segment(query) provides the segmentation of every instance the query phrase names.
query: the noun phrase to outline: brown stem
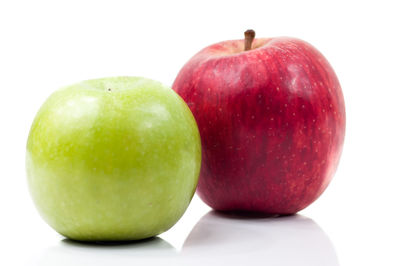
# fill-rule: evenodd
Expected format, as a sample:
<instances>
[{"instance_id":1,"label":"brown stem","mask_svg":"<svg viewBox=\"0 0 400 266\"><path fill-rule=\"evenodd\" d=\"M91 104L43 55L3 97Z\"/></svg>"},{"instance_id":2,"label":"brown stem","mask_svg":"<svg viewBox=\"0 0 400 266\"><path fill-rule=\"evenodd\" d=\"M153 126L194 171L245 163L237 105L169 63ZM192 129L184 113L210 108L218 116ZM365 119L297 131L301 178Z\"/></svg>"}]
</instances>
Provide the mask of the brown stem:
<instances>
[{"instance_id":1,"label":"brown stem","mask_svg":"<svg viewBox=\"0 0 400 266\"><path fill-rule=\"evenodd\" d=\"M250 29L244 32L245 39L244 42L244 51L252 50L251 49L252 43L255 37L255 31Z\"/></svg>"}]
</instances>

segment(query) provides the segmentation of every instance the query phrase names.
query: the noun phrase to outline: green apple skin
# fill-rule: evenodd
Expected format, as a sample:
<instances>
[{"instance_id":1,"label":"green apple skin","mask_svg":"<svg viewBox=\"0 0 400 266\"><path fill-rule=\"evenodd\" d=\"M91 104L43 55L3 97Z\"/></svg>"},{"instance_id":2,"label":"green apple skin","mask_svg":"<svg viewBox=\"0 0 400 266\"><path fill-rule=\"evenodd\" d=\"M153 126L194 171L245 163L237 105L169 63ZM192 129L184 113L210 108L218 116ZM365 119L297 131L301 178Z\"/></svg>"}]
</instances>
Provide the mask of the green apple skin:
<instances>
[{"instance_id":1,"label":"green apple skin","mask_svg":"<svg viewBox=\"0 0 400 266\"><path fill-rule=\"evenodd\" d=\"M143 239L162 233L174 225L184 213L194 194L198 179L201 161L201 146L198 128L190 110L182 99L171 89L151 80L137 77L117 77L85 81L54 92L41 107L35 118L28 137L26 159L26 165L29 189L36 206L44 220L59 233L71 239L83 241L123 241Z\"/></svg>"}]
</instances>

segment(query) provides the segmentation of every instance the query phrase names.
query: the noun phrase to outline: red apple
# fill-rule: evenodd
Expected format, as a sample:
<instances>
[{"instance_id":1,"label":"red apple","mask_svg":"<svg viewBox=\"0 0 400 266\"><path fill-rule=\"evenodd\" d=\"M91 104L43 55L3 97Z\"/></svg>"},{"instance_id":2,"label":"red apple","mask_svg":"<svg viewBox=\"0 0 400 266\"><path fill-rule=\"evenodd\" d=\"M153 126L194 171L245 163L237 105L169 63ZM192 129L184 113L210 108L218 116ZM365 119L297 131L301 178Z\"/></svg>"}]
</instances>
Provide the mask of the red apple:
<instances>
[{"instance_id":1,"label":"red apple","mask_svg":"<svg viewBox=\"0 0 400 266\"><path fill-rule=\"evenodd\" d=\"M254 39L254 31L249 30L245 32L246 39L220 42L203 49L187 62L178 75L172 88L185 100L196 118L201 135L203 152L201 172L197 191L202 200L214 209L224 211L241 211L260 212L270 214L293 214L305 208L319 197L329 184L337 168L343 145L345 130L345 106L340 84L331 66L321 53L308 43L298 39L283 37Z\"/></svg>"}]
</instances>

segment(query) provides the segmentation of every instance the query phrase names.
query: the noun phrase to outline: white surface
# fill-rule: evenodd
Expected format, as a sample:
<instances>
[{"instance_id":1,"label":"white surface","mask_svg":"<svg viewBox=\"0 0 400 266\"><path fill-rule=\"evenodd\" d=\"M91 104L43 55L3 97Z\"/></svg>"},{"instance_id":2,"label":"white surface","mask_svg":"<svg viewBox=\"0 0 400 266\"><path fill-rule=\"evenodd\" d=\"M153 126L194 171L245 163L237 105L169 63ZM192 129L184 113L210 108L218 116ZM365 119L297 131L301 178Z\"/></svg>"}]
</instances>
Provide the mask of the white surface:
<instances>
[{"instance_id":1,"label":"white surface","mask_svg":"<svg viewBox=\"0 0 400 266\"><path fill-rule=\"evenodd\" d=\"M0 170L0 202L1 218L0 265L190 265L260 265L400 265L399 227L400 179L400 119L399 50L400 44L398 6L396 1L260 1L107 1L0 1ZM334 68L341 82L347 106L347 132L343 156L336 176L322 197L298 216L273 219L243 219L222 217L211 212L196 196L182 219L169 231L151 241L119 246L103 246L83 245L64 240L41 220L33 206L26 187L24 164L25 144L30 125L37 110L49 94L58 88L81 80L106 76L127 75L146 76L171 85L180 68L192 55L205 46L222 40L242 38L242 32L248 28L254 28L260 37L285 35L301 38L313 44L325 55Z\"/></svg>"}]
</instances>

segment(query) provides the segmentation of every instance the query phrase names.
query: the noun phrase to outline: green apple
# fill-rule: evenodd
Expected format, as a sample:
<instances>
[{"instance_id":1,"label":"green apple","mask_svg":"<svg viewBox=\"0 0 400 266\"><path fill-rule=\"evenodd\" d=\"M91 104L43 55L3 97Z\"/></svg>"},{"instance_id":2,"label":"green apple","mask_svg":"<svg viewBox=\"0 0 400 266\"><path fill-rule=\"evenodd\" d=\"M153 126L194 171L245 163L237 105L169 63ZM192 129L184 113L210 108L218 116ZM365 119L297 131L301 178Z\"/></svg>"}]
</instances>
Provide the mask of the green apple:
<instances>
[{"instance_id":1,"label":"green apple","mask_svg":"<svg viewBox=\"0 0 400 266\"><path fill-rule=\"evenodd\" d=\"M118 77L84 81L57 91L50 96L38 112L31 128L27 144L26 163L29 188L35 204L44 220L59 233L69 238L82 241L118 241L144 239L162 233L175 224L184 213L192 198L197 184L201 161L201 144L197 125L190 110L182 99L171 89L151 80L137 77Z\"/></svg>"}]
</instances>

